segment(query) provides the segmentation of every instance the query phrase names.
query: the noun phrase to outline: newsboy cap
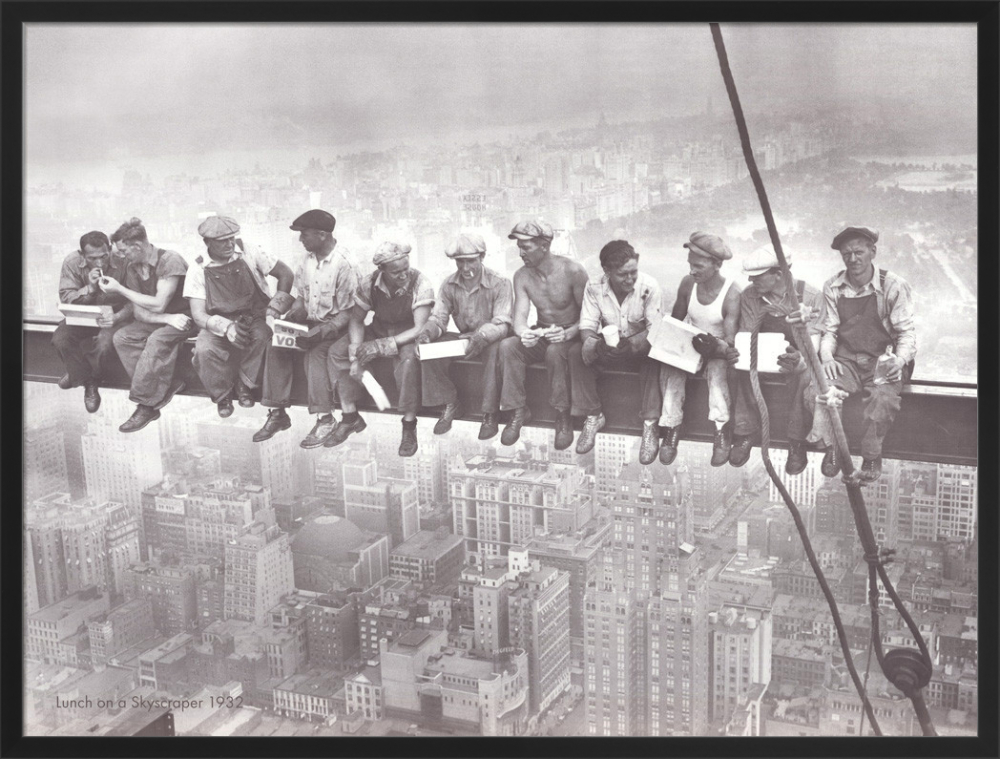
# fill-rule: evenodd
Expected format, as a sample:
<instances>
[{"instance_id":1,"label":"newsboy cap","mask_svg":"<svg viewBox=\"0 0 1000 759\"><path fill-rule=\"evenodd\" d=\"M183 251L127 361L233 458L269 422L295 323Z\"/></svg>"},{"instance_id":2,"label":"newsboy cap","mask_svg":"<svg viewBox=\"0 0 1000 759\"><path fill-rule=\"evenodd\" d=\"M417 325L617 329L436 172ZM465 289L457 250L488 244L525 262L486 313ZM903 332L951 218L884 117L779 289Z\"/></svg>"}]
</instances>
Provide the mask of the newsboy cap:
<instances>
[{"instance_id":1,"label":"newsboy cap","mask_svg":"<svg viewBox=\"0 0 1000 759\"><path fill-rule=\"evenodd\" d=\"M554 236L553 228L547 223L539 219L526 219L517 223L508 236L509 239L527 240L539 238L547 239L551 241Z\"/></svg>"},{"instance_id":2,"label":"newsboy cap","mask_svg":"<svg viewBox=\"0 0 1000 759\"><path fill-rule=\"evenodd\" d=\"M336 221L333 215L321 209L311 209L297 217L290 226L290 229L294 231L302 231L308 229L330 232L334 231Z\"/></svg>"},{"instance_id":3,"label":"newsboy cap","mask_svg":"<svg viewBox=\"0 0 1000 759\"><path fill-rule=\"evenodd\" d=\"M848 226L836 235L831 245L832 249L839 250L841 246L848 240L859 236L867 239L874 244L878 241L879 235L879 231L862 226Z\"/></svg>"},{"instance_id":4,"label":"newsboy cap","mask_svg":"<svg viewBox=\"0 0 1000 759\"><path fill-rule=\"evenodd\" d=\"M691 234L688 242L683 246L698 254L716 259L720 262L732 258L732 253L721 237L707 233L698 231Z\"/></svg>"},{"instance_id":5,"label":"newsboy cap","mask_svg":"<svg viewBox=\"0 0 1000 759\"><path fill-rule=\"evenodd\" d=\"M380 266L402 258L408 255L411 251L410 245L387 241L384 241L377 247L373 257L373 265Z\"/></svg>"},{"instance_id":6,"label":"newsboy cap","mask_svg":"<svg viewBox=\"0 0 1000 759\"><path fill-rule=\"evenodd\" d=\"M478 257L486 252L486 245L482 236L475 234L461 234L454 239L445 249L446 255L450 258L469 258Z\"/></svg>"},{"instance_id":7,"label":"newsboy cap","mask_svg":"<svg viewBox=\"0 0 1000 759\"><path fill-rule=\"evenodd\" d=\"M213 215L203 220L199 225L197 230L199 235L205 239L218 240L222 240L234 237L240 230L240 226L234 219L225 216Z\"/></svg>"},{"instance_id":8,"label":"newsboy cap","mask_svg":"<svg viewBox=\"0 0 1000 759\"><path fill-rule=\"evenodd\" d=\"M777 255L772 245L768 244L758 248L743 258L742 266L743 272L749 276L754 276L762 274L770 270L780 266ZM791 253L783 249L784 255L787 263L791 264Z\"/></svg>"}]
</instances>

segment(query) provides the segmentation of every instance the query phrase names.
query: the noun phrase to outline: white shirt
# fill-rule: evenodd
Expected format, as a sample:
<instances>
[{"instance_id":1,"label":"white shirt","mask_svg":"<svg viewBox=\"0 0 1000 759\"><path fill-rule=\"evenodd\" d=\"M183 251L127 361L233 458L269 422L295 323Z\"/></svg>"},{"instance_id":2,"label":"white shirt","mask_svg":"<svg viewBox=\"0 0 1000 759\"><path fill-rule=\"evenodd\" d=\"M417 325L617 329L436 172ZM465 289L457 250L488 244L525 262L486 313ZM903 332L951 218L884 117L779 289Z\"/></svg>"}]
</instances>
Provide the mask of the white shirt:
<instances>
[{"instance_id":1,"label":"white shirt","mask_svg":"<svg viewBox=\"0 0 1000 759\"><path fill-rule=\"evenodd\" d=\"M233 255L226 261L218 262L211 258L207 253L197 258L194 266L189 267L184 285L183 296L187 298L206 299L205 275L204 268L222 266L242 257L248 265L255 282L263 294L270 298L272 294L266 279L278 261L276 257L266 252L258 246L252 245L244 245L244 249L237 248Z\"/></svg>"}]
</instances>

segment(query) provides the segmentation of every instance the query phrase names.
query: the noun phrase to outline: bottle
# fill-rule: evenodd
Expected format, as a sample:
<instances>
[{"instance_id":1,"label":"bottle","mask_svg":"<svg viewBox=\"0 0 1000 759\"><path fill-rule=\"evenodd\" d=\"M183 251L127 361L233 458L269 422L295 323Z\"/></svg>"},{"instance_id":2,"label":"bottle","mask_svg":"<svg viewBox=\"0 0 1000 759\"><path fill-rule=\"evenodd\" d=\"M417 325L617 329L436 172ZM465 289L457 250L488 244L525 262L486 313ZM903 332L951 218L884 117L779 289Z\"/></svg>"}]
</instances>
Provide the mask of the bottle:
<instances>
[{"instance_id":1,"label":"bottle","mask_svg":"<svg viewBox=\"0 0 1000 759\"><path fill-rule=\"evenodd\" d=\"M889 381L887 377L890 367L893 362L894 354L891 342L886 348L885 352L879 357L875 369L873 381L875 385L887 384Z\"/></svg>"}]
</instances>

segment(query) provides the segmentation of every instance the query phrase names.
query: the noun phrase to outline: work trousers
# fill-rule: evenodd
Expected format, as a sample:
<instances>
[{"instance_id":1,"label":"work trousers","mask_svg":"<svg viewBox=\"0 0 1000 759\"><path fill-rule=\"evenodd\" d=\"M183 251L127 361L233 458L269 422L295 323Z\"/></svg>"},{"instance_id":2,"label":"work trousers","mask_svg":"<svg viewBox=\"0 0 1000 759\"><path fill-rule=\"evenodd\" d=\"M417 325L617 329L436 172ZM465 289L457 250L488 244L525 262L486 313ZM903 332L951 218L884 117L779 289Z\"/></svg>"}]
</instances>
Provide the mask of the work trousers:
<instances>
[{"instance_id":1,"label":"work trousers","mask_svg":"<svg viewBox=\"0 0 1000 759\"><path fill-rule=\"evenodd\" d=\"M677 427L682 423L684 415L683 407L686 394L686 382L690 374L682 370L667 364L661 364L660 369L661 386L663 390L663 402L659 425L667 427ZM707 379L709 396L709 420L715 422L719 427L730 420L730 392L728 380L729 366L725 359L714 358L706 361L701 373Z\"/></svg>"},{"instance_id":2,"label":"work trousers","mask_svg":"<svg viewBox=\"0 0 1000 759\"><path fill-rule=\"evenodd\" d=\"M154 407L160 405L166 397L174 377L176 362L180 346L187 338L193 336L196 326L183 332L169 325L132 321L115 332L113 339L115 348L124 367L131 378L130 400L137 404Z\"/></svg>"},{"instance_id":3,"label":"work trousers","mask_svg":"<svg viewBox=\"0 0 1000 759\"><path fill-rule=\"evenodd\" d=\"M376 366L385 362L391 363L398 392L397 410L404 415L415 414L419 411L421 403L421 369L415 344L410 343L399 347L397 356L376 358L373 362ZM335 385L342 406L346 403L355 403L365 395L366 391L359 381L350 376L349 343L349 335L344 335L331 349L328 361L328 368L331 384ZM379 338L369 325L365 329L365 341Z\"/></svg>"},{"instance_id":4,"label":"work trousers","mask_svg":"<svg viewBox=\"0 0 1000 759\"><path fill-rule=\"evenodd\" d=\"M844 370L840 378L828 383L853 395L861 392L864 406L862 428L861 453L863 457L871 459L881 456L884 437L889 431L901 404L902 380L878 385L874 384L874 372L878 358L857 353L853 359L837 356ZM805 391L804 401L807 408L813 412L813 425L808 438L810 442L821 442L827 446L834 445L834 439L825 410L816 411L818 388L810 382Z\"/></svg>"},{"instance_id":5,"label":"work trousers","mask_svg":"<svg viewBox=\"0 0 1000 759\"><path fill-rule=\"evenodd\" d=\"M785 382L786 394L789 400L788 411L787 436L789 440L801 441L805 440L810 428L810 420L805 406L801 400L806 389L811 382L807 371L780 375ZM738 372L735 394L733 433L737 435L744 436L755 434L760 428L760 416L752 390L749 373Z\"/></svg>"},{"instance_id":6,"label":"work trousers","mask_svg":"<svg viewBox=\"0 0 1000 759\"><path fill-rule=\"evenodd\" d=\"M639 414L643 420L655 420L660 416L662 403L662 390L660 384L660 364L647 356L636 355L623 359L612 359L599 358L588 367L582 360L582 343L574 343L569 353L571 384L571 416L587 416L601 414L602 407L597 388L597 377L608 370L637 370L639 374L640 388Z\"/></svg>"},{"instance_id":7,"label":"work trousers","mask_svg":"<svg viewBox=\"0 0 1000 759\"><path fill-rule=\"evenodd\" d=\"M251 334L249 347L242 349L236 347L226 338L214 334L203 328L196 340L193 356L193 363L204 387L216 404L230 395L235 387L237 376L249 389L259 386L266 351L272 336L272 331L262 316L254 319L250 329Z\"/></svg>"},{"instance_id":8,"label":"work trousers","mask_svg":"<svg viewBox=\"0 0 1000 759\"><path fill-rule=\"evenodd\" d=\"M65 321L58 325L52 337L52 344L61 358L69 378L71 386L75 387L91 382L97 382L101 380L106 361L110 360L114 347L113 338L117 327L98 328L66 325Z\"/></svg>"},{"instance_id":9,"label":"work trousers","mask_svg":"<svg viewBox=\"0 0 1000 759\"><path fill-rule=\"evenodd\" d=\"M322 414L333 413L333 389L328 369L328 361L331 348L341 335L346 339L346 327L343 332L336 334L305 351L304 365L307 379L307 400L309 413ZM292 383L294 362L302 355L302 351L268 345L266 351L262 406L273 408L288 408L291 404ZM310 327L316 324L311 322Z\"/></svg>"},{"instance_id":10,"label":"work trousers","mask_svg":"<svg viewBox=\"0 0 1000 759\"><path fill-rule=\"evenodd\" d=\"M449 374L453 359L443 358L420 362L423 405L430 407L439 406L456 402L458 398L457 390ZM483 362L483 398L481 406L482 413L495 413L499 410L500 392L499 353L501 341L496 341L485 347L476 360ZM460 339L457 333L447 332L434 342L450 341Z\"/></svg>"},{"instance_id":11,"label":"work trousers","mask_svg":"<svg viewBox=\"0 0 1000 759\"><path fill-rule=\"evenodd\" d=\"M501 410L522 408L527 405L525 383L527 365L544 361L550 388L550 405L558 411L569 411L571 407L571 385L569 355L573 346L579 346L579 338L569 341L550 343L543 339L530 348L525 347L518 336L511 336L501 341L499 352L500 373L502 386L500 405Z\"/></svg>"}]
</instances>

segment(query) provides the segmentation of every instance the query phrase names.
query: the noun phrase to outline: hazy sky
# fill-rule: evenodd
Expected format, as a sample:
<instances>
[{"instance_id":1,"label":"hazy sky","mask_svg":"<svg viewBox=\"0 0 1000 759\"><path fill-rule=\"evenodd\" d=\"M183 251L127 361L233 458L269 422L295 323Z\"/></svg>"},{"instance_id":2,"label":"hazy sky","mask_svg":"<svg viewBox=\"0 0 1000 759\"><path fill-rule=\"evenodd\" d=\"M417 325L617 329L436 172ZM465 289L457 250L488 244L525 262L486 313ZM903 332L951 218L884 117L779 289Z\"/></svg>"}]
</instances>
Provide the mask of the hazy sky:
<instances>
[{"instance_id":1,"label":"hazy sky","mask_svg":"<svg viewBox=\"0 0 1000 759\"><path fill-rule=\"evenodd\" d=\"M483 134L519 127L545 128L592 122L602 110L610 121L698 112L711 96L717 113L729 108L707 24L609 25L105 25L31 24L26 31L26 142L28 165L194 151L360 143ZM960 129L975 124L975 25L723 25L723 32L745 110L860 104L887 97L916 106L934 121L953 115Z\"/></svg>"}]
</instances>

